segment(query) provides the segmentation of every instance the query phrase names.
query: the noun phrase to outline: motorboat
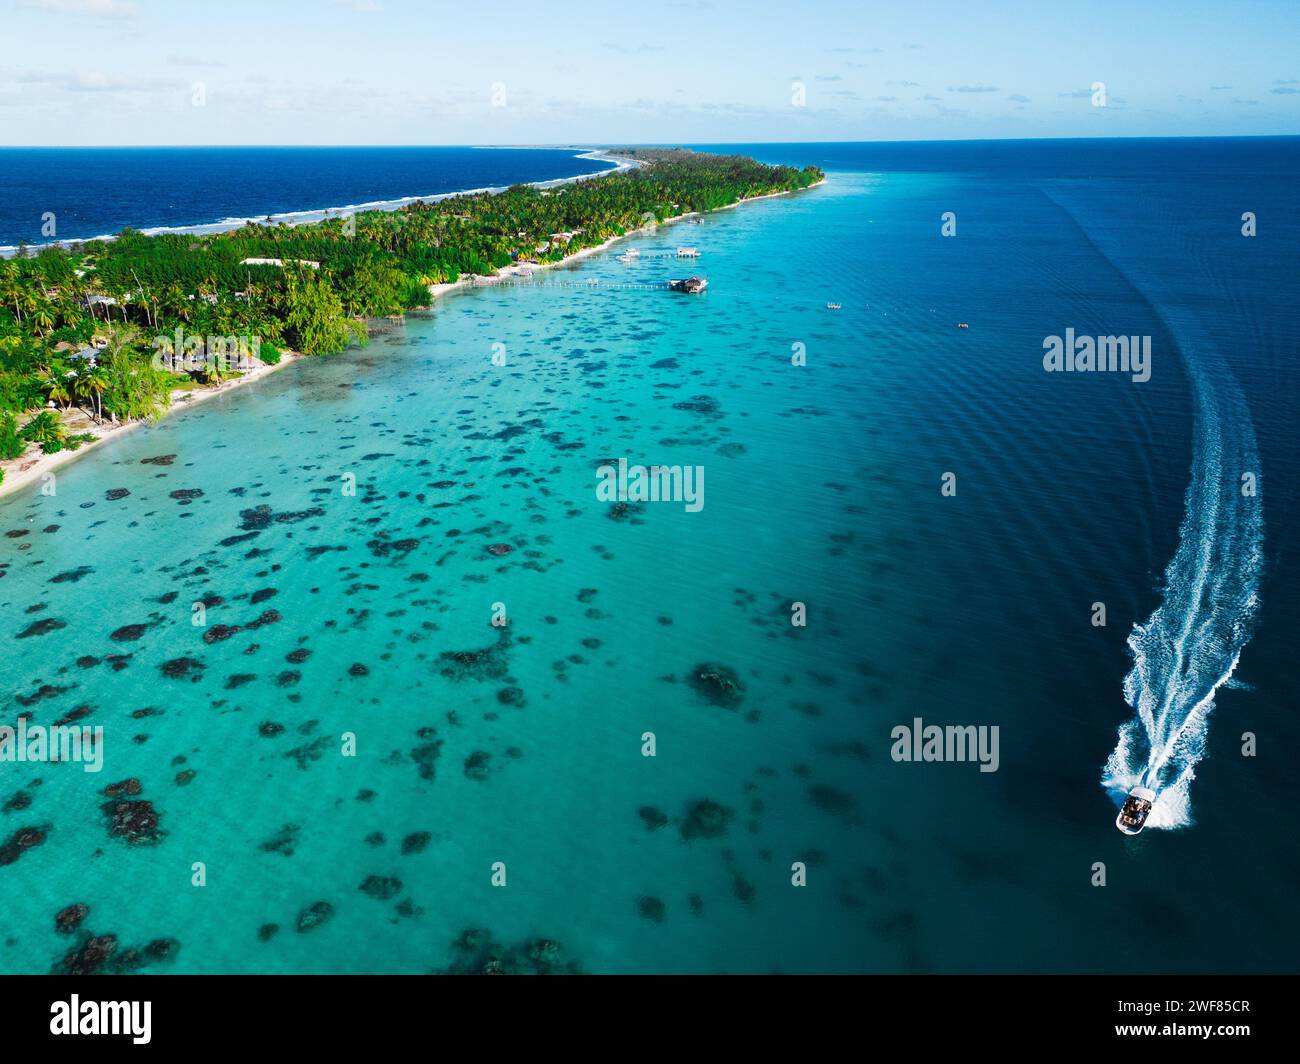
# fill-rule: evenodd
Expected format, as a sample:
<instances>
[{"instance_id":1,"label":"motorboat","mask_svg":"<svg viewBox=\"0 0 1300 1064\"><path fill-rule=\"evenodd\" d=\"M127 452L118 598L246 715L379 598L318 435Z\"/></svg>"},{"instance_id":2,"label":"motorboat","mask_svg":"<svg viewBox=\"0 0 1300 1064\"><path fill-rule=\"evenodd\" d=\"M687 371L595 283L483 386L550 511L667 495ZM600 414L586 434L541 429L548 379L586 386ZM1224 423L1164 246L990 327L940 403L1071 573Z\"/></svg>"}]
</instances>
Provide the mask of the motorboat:
<instances>
[{"instance_id":1,"label":"motorboat","mask_svg":"<svg viewBox=\"0 0 1300 1064\"><path fill-rule=\"evenodd\" d=\"M1125 835L1137 835L1142 831L1156 798L1156 791L1138 784L1130 790L1116 819L1116 827Z\"/></svg>"}]
</instances>

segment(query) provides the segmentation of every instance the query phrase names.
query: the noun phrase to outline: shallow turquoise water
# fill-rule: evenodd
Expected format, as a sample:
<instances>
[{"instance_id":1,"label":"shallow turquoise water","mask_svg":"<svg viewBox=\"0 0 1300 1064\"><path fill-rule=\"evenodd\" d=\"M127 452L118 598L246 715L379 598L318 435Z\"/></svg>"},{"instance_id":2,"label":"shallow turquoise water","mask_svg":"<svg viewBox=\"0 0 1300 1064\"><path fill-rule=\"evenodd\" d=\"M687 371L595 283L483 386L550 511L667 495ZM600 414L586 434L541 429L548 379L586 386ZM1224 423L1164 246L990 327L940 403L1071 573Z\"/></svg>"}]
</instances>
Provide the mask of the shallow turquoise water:
<instances>
[{"instance_id":1,"label":"shallow turquoise water","mask_svg":"<svg viewBox=\"0 0 1300 1064\"><path fill-rule=\"evenodd\" d=\"M1102 376L1065 382L1041 372L1041 337L1066 326L1163 334L1150 306L1032 181L837 171L826 186L636 238L644 259L626 266L611 251L521 285L457 292L342 356L308 361L117 441L59 472L56 498L25 494L0 503L1 551L6 720L43 684L67 689L30 709L44 725L83 705L105 730L105 771L94 777L71 765L0 765L0 803L23 790L31 805L0 814L0 843L22 826L47 826L47 840L0 870L0 969L47 972L77 941L54 930L54 913L76 901L91 906L84 928L131 945L174 936L181 948L159 971L416 972L447 967L462 929L481 926L507 946L549 936L587 971L945 971L1284 968L1296 939L1285 876L1267 846L1282 813L1261 799L1261 818L1244 829L1211 799L1194 829L1123 841L1096 778L1122 719L1126 631L1149 612L1177 536L1190 449L1186 383L1171 352L1145 387ZM595 495L595 467L615 459L705 467L704 510L653 502L618 519ZM889 729L916 716L938 723L1000 724L1002 768L892 763ZM160 813L161 841L132 847L108 834L101 789L133 776ZM1293 770L1238 765L1224 748L1204 764L1205 792L1295 794ZM658 280L683 272L661 252L697 243L711 288L700 298L580 283ZM1276 312L1243 314L1252 368L1276 373L1286 351ZM1295 392L1290 376L1256 407L1266 464L1295 462L1270 433ZM732 668L745 688L738 705L715 704L686 682L702 662ZM1259 669L1254 694L1222 691L1220 713L1264 713L1286 690ZM1212 935L1186 935L1204 908L1241 895L1230 862L1251 869L1250 908L1221 909ZM698 837L687 811L704 798L731 811L720 836ZM333 918L304 934L294 920L317 900L333 905ZM208 643L213 625L244 625L272 608L279 620ZM958 205L960 241L938 238L938 216ZM1155 899L1163 917L1134 928L1125 912ZM192 602L217 595L204 629L190 624ZM1093 631L1088 606L1106 599L1111 626ZM16 634L47 617L66 626L18 641ZM185 656L202 664L180 679L160 667ZM1088 885L1097 860L1112 870L1106 891ZM808 627L790 626L791 602L807 603ZM370 894L358 888L372 875L401 881ZM958 472L957 498L939 494L943 472ZM429 832L424 849L402 854L403 838ZM809 885L791 886L791 862L803 860ZM124 669L76 660L126 654ZM109 638L131 623L148 626L137 640ZM790 365L791 344L805 344L808 366ZM192 863L206 864L207 886L191 886ZM340 756L342 734L356 735L356 757ZM644 732L656 734L657 757L641 756ZM507 886L491 885L493 862L505 862ZM490 650L460 664L442 654Z\"/></svg>"}]
</instances>

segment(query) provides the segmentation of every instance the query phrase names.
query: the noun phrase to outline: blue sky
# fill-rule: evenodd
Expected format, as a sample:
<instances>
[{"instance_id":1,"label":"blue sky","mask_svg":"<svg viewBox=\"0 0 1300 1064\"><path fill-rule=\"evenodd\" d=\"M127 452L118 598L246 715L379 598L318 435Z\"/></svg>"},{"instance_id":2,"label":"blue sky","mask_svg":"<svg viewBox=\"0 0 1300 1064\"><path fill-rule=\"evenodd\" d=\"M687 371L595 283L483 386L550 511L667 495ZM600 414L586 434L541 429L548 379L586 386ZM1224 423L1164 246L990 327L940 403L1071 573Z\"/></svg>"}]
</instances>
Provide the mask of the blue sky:
<instances>
[{"instance_id":1,"label":"blue sky","mask_svg":"<svg viewBox=\"0 0 1300 1064\"><path fill-rule=\"evenodd\" d=\"M592 0L311 0L0 0L0 142L7 144L410 144L700 142L1300 133L1300 0L1153 1L1131 4L1004 0L856 0L654 0L646 4ZM1095 83L1105 85L1105 106L1093 106Z\"/></svg>"}]
</instances>

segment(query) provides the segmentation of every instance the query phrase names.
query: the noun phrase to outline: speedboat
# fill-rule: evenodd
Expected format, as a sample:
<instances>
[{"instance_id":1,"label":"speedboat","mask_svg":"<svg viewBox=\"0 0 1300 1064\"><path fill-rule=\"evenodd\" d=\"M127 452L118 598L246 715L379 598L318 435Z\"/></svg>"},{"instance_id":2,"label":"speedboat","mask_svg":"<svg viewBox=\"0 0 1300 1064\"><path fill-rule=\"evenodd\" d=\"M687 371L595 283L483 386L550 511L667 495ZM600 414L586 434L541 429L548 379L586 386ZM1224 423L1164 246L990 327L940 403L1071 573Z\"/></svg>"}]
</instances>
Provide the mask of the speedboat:
<instances>
[{"instance_id":1,"label":"speedboat","mask_svg":"<svg viewBox=\"0 0 1300 1064\"><path fill-rule=\"evenodd\" d=\"M1137 835L1142 831L1156 798L1155 791L1139 785L1130 790L1116 819L1116 827L1125 835Z\"/></svg>"}]
</instances>

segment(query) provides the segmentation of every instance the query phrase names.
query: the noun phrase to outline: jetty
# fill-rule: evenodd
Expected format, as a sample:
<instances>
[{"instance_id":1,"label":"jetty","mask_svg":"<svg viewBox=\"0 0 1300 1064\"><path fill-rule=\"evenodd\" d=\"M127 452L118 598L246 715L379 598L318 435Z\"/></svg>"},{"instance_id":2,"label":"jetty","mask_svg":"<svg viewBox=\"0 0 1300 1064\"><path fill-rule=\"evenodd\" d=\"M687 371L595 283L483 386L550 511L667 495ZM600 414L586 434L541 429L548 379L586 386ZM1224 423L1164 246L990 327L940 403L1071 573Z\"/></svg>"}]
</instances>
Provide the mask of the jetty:
<instances>
[{"instance_id":1,"label":"jetty","mask_svg":"<svg viewBox=\"0 0 1300 1064\"><path fill-rule=\"evenodd\" d=\"M675 291L696 294L704 291L708 284L707 278L695 277L655 282L633 282L611 281L593 277L582 280L570 280L554 278L541 279L538 274L522 273L513 276L499 277L476 276L468 280L469 287L503 287L567 288L592 290Z\"/></svg>"}]
</instances>

